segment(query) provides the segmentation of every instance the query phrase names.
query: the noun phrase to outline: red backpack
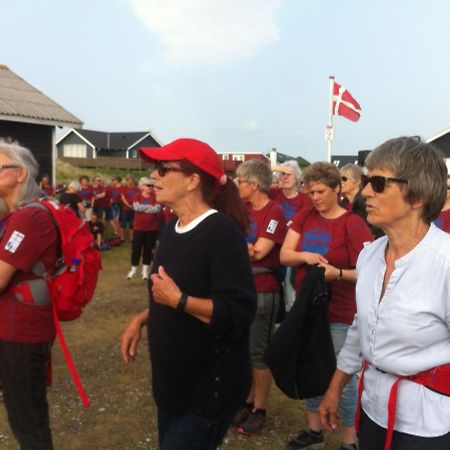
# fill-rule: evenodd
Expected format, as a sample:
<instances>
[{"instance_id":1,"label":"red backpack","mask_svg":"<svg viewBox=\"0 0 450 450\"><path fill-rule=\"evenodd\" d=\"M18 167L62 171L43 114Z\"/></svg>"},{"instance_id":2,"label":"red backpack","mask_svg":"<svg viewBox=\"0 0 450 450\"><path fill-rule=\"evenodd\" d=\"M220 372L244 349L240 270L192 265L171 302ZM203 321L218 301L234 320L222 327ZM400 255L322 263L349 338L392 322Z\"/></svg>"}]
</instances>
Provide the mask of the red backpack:
<instances>
[{"instance_id":1,"label":"red backpack","mask_svg":"<svg viewBox=\"0 0 450 450\"><path fill-rule=\"evenodd\" d=\"M59 321L69 321L78 318L81 314L85 306L93 297L98 278L98 274L102 267L100 252L93 247L94 239L86 221L78 217L72 209L54 200L41 200L26 206L44 209L49 213L58 231L59 238L58 259L55 275L46 277L49 287L53 308L53 319L56 331L63 353L84 406L88 407L90 402L84 389L64 339Z\"/></svg>"}]
</instances>

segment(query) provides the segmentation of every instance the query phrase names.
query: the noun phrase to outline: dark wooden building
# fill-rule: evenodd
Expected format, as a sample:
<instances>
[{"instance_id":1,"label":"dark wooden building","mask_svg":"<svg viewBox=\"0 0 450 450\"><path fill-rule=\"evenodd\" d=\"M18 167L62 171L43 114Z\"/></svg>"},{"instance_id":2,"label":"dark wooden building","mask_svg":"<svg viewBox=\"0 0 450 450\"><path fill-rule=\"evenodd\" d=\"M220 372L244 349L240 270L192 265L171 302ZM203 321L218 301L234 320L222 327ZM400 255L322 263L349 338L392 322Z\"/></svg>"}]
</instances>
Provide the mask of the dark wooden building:
<instances>
[{"instance_id":1,"label":"dark wooden building","mask_svg":"<svg viewBox=\"0 0 450 450\"><path fill-rule=\"evenodd\" d=\"M60 137L56 143L58 157L94 158L109 157L115 157L131 159L135 159L139 157L138 150L142 147L161 147L161 143L152 135L150 131L134 132L109 132L81 129L71 129L67 133Z\"/></svg>"},{"instance_id":2,"label":"dark wooden building","mask_svg":"<svg viewBox=\"0 0 450 450\"><path fill-rule=\"evenodd\" d=\"M21 78L4 65L0 65L0 137L17 141L23 146L31 150L40 165L40 175L48 173L54 182L55 178L55 162L56 158L55 135L55 126L64 127L72 126L79 127L83 125L82 121Z\"/></svg>"},{"instance_id":3,"label":"dark wooden building","mask_svg":"<svg viewBox=\"0 0 450 450\"><path fill-rule=\"evenodd\" d=\"M444 154L446 158L446 162L449 175L450 173L450 128L449 128L441 132L432 136L425 141L431 143L441 150Z\"/></svg>"}]
</instances>

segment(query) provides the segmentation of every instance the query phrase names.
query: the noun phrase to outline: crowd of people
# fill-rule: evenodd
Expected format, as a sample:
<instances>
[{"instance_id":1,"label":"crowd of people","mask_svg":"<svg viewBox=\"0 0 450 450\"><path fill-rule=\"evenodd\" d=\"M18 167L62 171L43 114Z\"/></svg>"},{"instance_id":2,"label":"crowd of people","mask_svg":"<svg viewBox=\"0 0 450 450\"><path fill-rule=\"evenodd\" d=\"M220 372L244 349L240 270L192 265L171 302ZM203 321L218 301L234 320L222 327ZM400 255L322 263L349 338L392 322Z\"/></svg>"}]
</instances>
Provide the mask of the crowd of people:
<instances>
[{"instance_id":1,"label":"crowd of people","mask_svg":"<svg viewBox=\"0 0 450 450\"><path fill-rule=\"evenodd\" d=\"M159 445L162 450L217 449L230 427L247 436L263 432L268 422L267 402L273 380L265 355L278 325L308 287L308 268L315 267L328 292L327 322L336 370L323 394L305 399L306 423L297 435L287 439L285 449L325 449L324 431L335 431L340 421L340 450L442 450L450 448L450 182L442 153L414 136L388 140L370 153L364 168L351 164L338 169L333 163L315 162L302 171L294 160L275 166L255 159L239 164L234 178L226 176L219 156L208 144L194 139L179 139L160 148L141 148L140 156L156 168L137 183L130 175L124 182L116 176L108 184L99 174L91 181L85 176L71 182L59 199L90 221L97 245L102 246L103 220L109 221L116 238L124 241L127 228L131 242L131 269L126 277L135 278L142 257L142 278L148 280L149 306L130 321L121 338L121 355L126 364L135 360L143 328L147 327L151 364L153 393L157 404ZM45 390L41 379L54 331L43 315L34 337L23 339L23 324L12 315L17 301L7 287L30 274L34 263L45 258L51 271L54 236L48 235L43 246L25 257L30 230L16 224L22 215L34 215L38 221L48 220L33 208L22 208L38 191L33 179L36 171L25 148L14 146L27 156L19 160L5 142L0 142L0 177L9 183L8 189L0 187L0 197L9 213L0 251L0 322L0 373L10 425L22 448L52 449ZM23 367L7 361L12 351L23 364L32 364L41 381L15 375ZM33 406L19 387L34 382L41 402ZM56 195L43 176L39 192L51 197ZM12 411L18 401L29 416L20 417ZM37 345L40 362L34 360L27 346ZM20 185L26 177L31 187L27 190ZM19 304L25 314L30 305ZM38 438L43 445L32 447ZM31 415L40 415L39 423Z\"/></svg>"}]
</instances>

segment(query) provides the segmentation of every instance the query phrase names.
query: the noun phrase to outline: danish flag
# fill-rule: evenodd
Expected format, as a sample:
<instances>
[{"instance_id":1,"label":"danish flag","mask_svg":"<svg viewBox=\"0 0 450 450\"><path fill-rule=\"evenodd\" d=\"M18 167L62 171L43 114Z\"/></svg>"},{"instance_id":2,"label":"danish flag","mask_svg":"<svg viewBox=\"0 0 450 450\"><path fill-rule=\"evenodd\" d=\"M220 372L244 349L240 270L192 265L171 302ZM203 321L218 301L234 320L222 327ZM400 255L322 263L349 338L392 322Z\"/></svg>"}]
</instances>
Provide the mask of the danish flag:
<instances>
[{"instance_id":1,"label":"danish flag","mask_svg":"<svg viewBox=\"0 0 450 450\"><path fill-rule=\"evenodd\" d=\"M359 104L352 96L348 90L334 81L333 94L333 115L340 115L350 120L355 122L359 120L361 112L361 108Z\"/></svg>"}]
</instances>

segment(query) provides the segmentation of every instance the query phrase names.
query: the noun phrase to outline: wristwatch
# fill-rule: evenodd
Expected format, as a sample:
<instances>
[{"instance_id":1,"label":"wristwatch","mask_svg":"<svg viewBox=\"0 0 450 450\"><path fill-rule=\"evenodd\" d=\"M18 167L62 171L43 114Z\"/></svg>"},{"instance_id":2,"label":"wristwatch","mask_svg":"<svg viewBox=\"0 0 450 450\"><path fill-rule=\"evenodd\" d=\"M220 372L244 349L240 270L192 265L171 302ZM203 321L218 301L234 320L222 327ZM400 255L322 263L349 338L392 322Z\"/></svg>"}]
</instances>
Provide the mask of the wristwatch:
<instances>
[{"instance_id":1,"label":"wristwatch","mask_svg":"<svg viewBox=\"0 0 450 450\"><path fill-rule=\"evenodd\" d=\"M179 312L184 312L185 310L188 296L186 293L182 293L177 304L176 309Z\"/></svg>"},{"instance_id":2,"label":"wristwatch","mask_svg":"<svg viewBox=\"0 0 450 450\"><path fill-rule=\"evenodd\" d=\"M339 272L339 274L337 278L336 277L336 281L339 281L343 279L343 271L340 267Z\"/></svg>"}]
</instances>

